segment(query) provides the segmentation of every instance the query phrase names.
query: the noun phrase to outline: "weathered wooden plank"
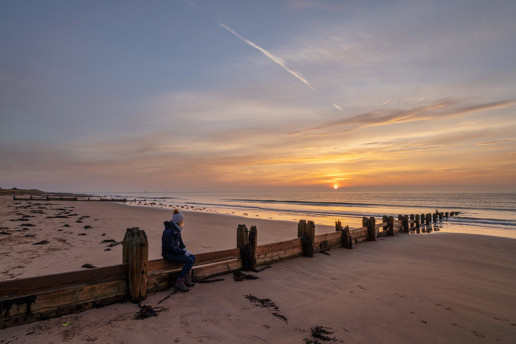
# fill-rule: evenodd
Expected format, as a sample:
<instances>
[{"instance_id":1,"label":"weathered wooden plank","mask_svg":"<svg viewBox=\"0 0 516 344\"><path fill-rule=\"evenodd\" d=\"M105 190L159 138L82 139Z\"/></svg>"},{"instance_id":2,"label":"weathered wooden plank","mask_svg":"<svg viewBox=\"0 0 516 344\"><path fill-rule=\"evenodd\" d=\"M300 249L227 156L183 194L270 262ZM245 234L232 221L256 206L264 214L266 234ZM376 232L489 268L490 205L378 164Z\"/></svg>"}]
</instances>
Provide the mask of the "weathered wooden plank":
<instances>
[{"instance_id":1,"label":"weathered wooden plank","mask_svg":"<svg viewBox=\"0 0 516 344\"><path fill-rule=\"evenodd\" d=\"M242 262L240 258L234 259L202 265L198 267L193 267L193 280L201 280L207 278L234 271L242 268Z\"/></svg>"},{"instance_id":2,"label":"weathered wooden plank","mask_svg":"<svg viewBox=\"0 0 516 344\"><path fill-rule=\"evenodd\" d=\"M289 248L281 251L270 252L262 254L257 256L257 265L262 265L274 262L279 260L291 258L299 256L303 254L302 247L301 245L297 245L299 246Z\"/></svg>"},{"instance_id":3,"label":"weathered wooden plank","mask_svg":"<svg viewBox=\"0 0 516 344\"><path fill-rule=\"evenodd\" d=\"M150 272L148 278L148 282L147 289L149 293L152 293L167 289L170 287L171 283L176 280L181 270L181 268L170 270L162 270Z\"/></svg>"},{"instance_id":4,"label":"weathered wooden plank","mask_svg":"<svg viewBox=\"0 0 516 344\"><path fill-rule=\"evenodd\" d=\"M359 228L354 228L350 229L350 233L353 239L364 236L365 237L367 237L368 229L367 227L363 227Z\"/></svg>"},{"instance_id":5,"label":"weathered wooden plank","mask_svg":"<svg viewBox=\"0 0 516 344\"><path fill-rule=\"evenodd\" d=\"M126 298L125 294L124 296L116 296L74 305L65 305L47 312L23 314L20 314L0 320L0 329L11 327L48 319L81 312L93 308L97 308L116 303L123 302Z\"/></svg>"},{"instance_id":6,"label":"weathered wooden plank","mask_svg":"<svg viewBox=\"0 0 516 344\"><path fill-rule=\"evenodd\" d=\"M342 244L342 233L343 232L339 231L337 232L333 232L316 236L314 241L315 251L318 252L331 249L331 248L340 247Z\"/></svg>"},{"instance_id":7,"label":"weathered wooden plank","mask_svg":"<svg viewBox=\"0 0 516 344\"><path fill-rule=\"evenodd\" d=\"M184 265L180 263L175 263L169 262L163 259L158 259L156 260L150 260L148 263L148 270L149 274L152 272L156 271L167 270L172 270L180 268Z\"/></svg>"},{"instance_id":8,"label":"weathered wooden plank","mask_svg":"<svg viewBox=\"0 0 516 344\"><path fill-rule=\"evenodd\" d=\"M381 223L375 224L375 228L378 232L380 229L384 230L384 227L388 225L388 223L387 222L383 222Z\"/></svg>"},{"instance_id":9,"label":"weathered wooden plank","mask_svg":"<svg viewBox=\"0 0 516 344\"><path fill-rule=\"evenodd\" d=\"M195 254L196 258L195 266L202 264L219 260L226 260L238 258L240 257L240 250L236 248L220 251ZM168 262L163 259L156 259L148 262L148 271L167 270L172 270L182 266L182 264Z\"/></svg>"},{"instance_id":10,"label":"weathered wooden plank","mask_svg":"<svg viewBox=\"0 0 516 344\"><path fill-rule=\"evenodd\" d=\"M4 328L67 314L74 313L94 307L110 304L122 301L127 298L127 281L122 280L92 285L88 285L71 287L67 289L53 290L34 295L0 301L0 328Z\"/></svg>"},{"instance_id":11,"label":"weathered wooden plank","mask_svg":"<svg viewBox=\"0 0 516 344\"><path fill-rule=\"evenodd\" d=\"M31 306L31 312L36 313L47 312L62 306L72 305L76 305L115 296L127 295L128 290L127 281L112 281L114 282L103 283L95 285L68 288L69 289L50 292L36 295L36 300Z\"/></svg>"},{"instance_id":12,"label":"weathered wooden plank","mask_svg":"<svg viewBox=\"0 0 516 344\"><path fill-rule=\"evenodd\" d=\"M127 264L119 264L121 265L110 266L50 275L5 281L0 282L0 300L24 296L67 287L78 285L93 285L99 283L121 280L127 280L128 268Z\"/></svg>"},{"instance_id":13,"label":"weathered wooden plank","mask_svg":"<svg viewBox=\"0 0 516 344\"><path fill-rule=\"evenodd\" d=\"M355 239L354 238L354 243L357 244L361 242L366 241L368 240L367 236L361 236L363 237L359 237Z\"/></svg>"},{"instance_id":14,"label":"weathered wooden plank","mask_svg":"<svg viewBox=\"0 0 516 344\"><path fill-rule=\"evenodd\" d=\"M257 247L257 254L258 256L267 254L286 250L294 248L301 248L301 241L298 237L297 239L294 239L286 241L276 243L261 245Z\"/></svg>"},{"instance_id":15,"label":"weathered wooden plank","mask_svg":"<svg viewBox=\"0 0 516 344\"><path fill-rule=\"evenodd\" d=\"M335 239L339 239L340 240L342 236L342 234L339 230L338 232L333 232L324 234L316 235L314 241L316 245L317 246L320 242L325 241L330 241Z\"/></svg>"}]
</instances>

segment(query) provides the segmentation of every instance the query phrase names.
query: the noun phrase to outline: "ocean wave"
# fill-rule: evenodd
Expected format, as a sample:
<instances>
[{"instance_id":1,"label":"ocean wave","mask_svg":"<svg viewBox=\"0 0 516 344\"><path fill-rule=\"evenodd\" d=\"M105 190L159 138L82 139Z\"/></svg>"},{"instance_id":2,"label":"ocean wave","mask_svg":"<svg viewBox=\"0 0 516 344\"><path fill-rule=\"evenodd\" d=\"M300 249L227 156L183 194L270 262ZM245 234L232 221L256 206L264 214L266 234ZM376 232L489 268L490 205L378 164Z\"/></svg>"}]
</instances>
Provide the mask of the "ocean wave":
<instances>
[{"instance_id":1,"label":"ocean wave","mask_svg":"<svg viewBox=\"0 0 516 344\"><path fill-rule=\"evenodd\" d=\"M428 208L432 209L443 208L443 204L438 205L422 204L411 204L397 203L393 204L379 203L344 202L316 201L288 200L276 200L268 199L270 200L250 199L226 199L226 201L237 202L251 202L267 204L286 204L310 206L324 206L329 207L334 206L363 207L367 208L374 207L397 208ZM506 208L476 207L454 205L453 207L447 207L449 211L461 210L500 211L514 212L516 209Z\"/></svg>"}]
</instances>

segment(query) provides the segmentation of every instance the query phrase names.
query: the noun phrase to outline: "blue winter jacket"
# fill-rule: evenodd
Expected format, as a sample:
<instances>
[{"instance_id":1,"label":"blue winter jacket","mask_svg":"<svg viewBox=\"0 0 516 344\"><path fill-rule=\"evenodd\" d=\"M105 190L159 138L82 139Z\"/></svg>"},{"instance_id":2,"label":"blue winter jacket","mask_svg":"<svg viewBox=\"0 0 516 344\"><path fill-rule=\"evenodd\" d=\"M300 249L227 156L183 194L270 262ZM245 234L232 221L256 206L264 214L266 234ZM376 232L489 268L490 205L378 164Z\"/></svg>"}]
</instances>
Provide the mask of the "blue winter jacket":
<instances>
[{"instance_id":1,"label":"blue winter jacket","mask_svg":"<svg viewBox=\"0 0 516 344\"><path fill-rule=\"evenodd\" d=\"M162 256L164 257L170 254L180 255L184 255L186 252L185 246L182 239L180 231L176 224L168 221L164 221L165 228L162 235Z\"/></svg>"}]
</instances>

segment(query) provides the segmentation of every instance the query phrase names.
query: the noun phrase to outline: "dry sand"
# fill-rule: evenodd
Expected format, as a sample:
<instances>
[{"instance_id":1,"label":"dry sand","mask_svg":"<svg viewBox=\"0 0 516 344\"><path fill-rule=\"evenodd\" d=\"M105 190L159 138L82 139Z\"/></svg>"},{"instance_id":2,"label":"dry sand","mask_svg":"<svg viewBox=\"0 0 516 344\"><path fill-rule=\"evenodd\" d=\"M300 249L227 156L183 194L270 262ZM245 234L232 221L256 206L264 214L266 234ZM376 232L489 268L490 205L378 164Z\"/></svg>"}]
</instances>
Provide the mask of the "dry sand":
<instances>
[{"instance_id":1,"label":"dry sand","mask_svg":"<svg viewBox=\"0 0 516 344\"><path fill-rule=\"evenodd\" d=\"M417 235L402 234L356 245L353 250L337 249L330 251L330 255L316 254L314 258L298 258L275 263L272 267L256 274L260 279L238 282L226 275L223 281L207 284L197 284L190 293L173 295L158 305L165 308L157 316L142 320L133 320L139 306L129 303L124 303L31 324L0 330L0 343L189 343L451 343L515 343L516 336L516 239L439 232ZM200 214L187 214L189 229L185 229L189 246L210 250L221 242L203 242L207 231L222 231L232 241L226 245L232 248L238 219L227 216L213 215L203 220L195 220ZM85 238L94 238L93 243L83 244L96 252L101 232L107 232L113 215L104 213L120 208L126 217L125 207L114 204L71 202L79 217L88 214L92 229ZM161 221L171 212L152 209L131 208L134 217L124 219L121 227L112 228L120 241L126 226L139 226L147 230L150 218ZM157 306L170 292L160 292L148 297L144 304ZM270 299L278 309L264 308L248 299L249 295L262 299ZM311 331L319 326L328 332L329 341L315 338ZM121 252L102 251L115 262L119 262ZM151 247L161 232L161 226L156 226L156 234L150 235ZM259 232L261 244L266 241L268 230L264 227ZM288 223L287 239L295 236L295 227ZM192 224L204 222L205 231L196 232ZM59 256L68 250L59 250L47 254ZM276 241L282 236L274 232L270 241ZM84 229L73 227L74 237ZM80 258L93 262L93 257L86 255ZM2 255L2 271L6 267L4 261L6 251ZM46 238L52 243L60 236ZM6 223L2 212L2 227ZM20 258L23 252L13 253ZM62 203L51 207L62 208Z\"/></svg>"}]
</instances>

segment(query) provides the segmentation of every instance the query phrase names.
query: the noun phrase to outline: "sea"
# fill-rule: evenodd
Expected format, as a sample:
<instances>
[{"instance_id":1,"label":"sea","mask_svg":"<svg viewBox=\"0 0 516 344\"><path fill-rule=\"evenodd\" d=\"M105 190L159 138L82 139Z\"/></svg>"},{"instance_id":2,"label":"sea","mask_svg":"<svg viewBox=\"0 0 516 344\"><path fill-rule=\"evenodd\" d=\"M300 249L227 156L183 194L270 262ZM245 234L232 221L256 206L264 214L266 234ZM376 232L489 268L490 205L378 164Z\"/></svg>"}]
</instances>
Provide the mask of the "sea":
<instances>
[{"instance_id":1,"label":"sea","mask_svg":"<svg viewBox=\"0 0 516 344\"><path fill-rule=\"evenodd\" d=\"M458 212L459 214L448 218L435 225L435 229L440 231L501 236L516 238L516 193L507 192L351 192L342 189L321 192L313 191L304 192L296 191L275 191L201 192L110 192L96 193L97 196L128 199L127 205L155 207L231 215L252 218L293 221L310 220L322 225L334 225L337 220L351 228L360 227L364 216L377 218L377 223L384 215L391 216L433 213L437 211L444 212Z\"/></svg>"}]
</instances>

